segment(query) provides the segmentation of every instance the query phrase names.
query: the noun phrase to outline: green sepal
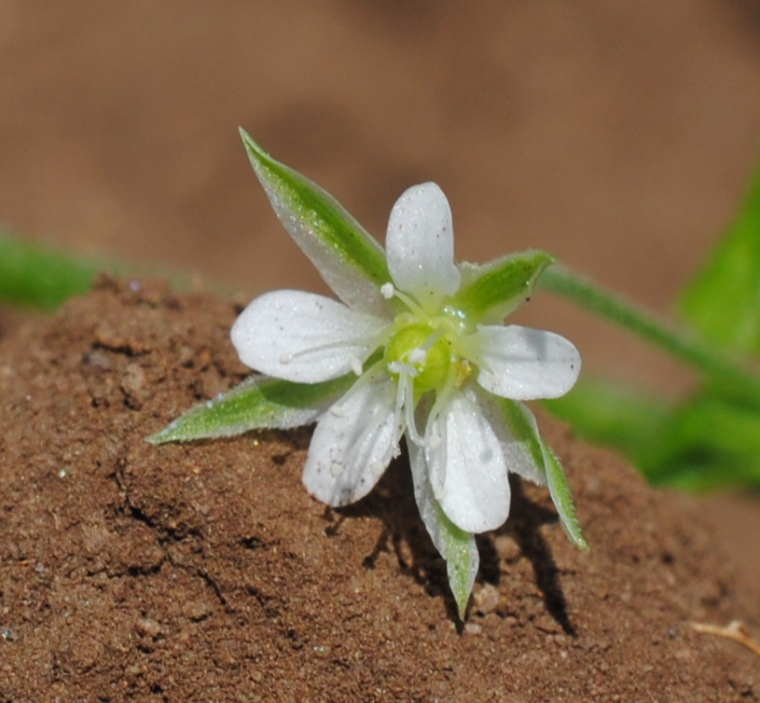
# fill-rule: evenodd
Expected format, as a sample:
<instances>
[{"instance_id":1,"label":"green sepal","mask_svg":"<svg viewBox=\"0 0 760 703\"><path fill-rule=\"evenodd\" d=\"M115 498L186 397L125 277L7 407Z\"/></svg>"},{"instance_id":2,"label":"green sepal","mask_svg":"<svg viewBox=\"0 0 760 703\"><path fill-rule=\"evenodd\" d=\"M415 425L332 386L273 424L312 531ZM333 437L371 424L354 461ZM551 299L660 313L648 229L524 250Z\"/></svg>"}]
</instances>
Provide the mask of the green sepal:
<instances>
[{"instance_id":1,"label":"green sepal","mask_svg":"<svg viewBox=\"0 0 760 703\"><path fill-rule=\"evenodd\" d=\"M282 224L297 244L313 263L327 283L343 301L351 307L374 314L382 314L386 309L387 303L380 293L380 287L391 280L383 248L342 206L338 201L312 181L274 159L261 148L242 128L240 133L253 168Z\"/></svg>"},{"instance_id":2,"label":"green sepal","mask_svg":"<svg viewBox=\"0 0 760 703\"><path fill-rule=\"evenodd\" d=\"M537 468L541 482L546 484L555 507L563 530L570 540L578 547L587 551L589 547L582 533L573 502L571 492L564 471L556 457L540 436L535 419L530 411L521 403L505 399L500 400L504 418L514 438L521 443L530 456Z\"/></svg>"},{"instance_id":3,"label":"green sepal","mask_svg":"<svg viewBox=\"0 0 760 703\"><path fill-rule=\"evenodd\" d=\"M500 322L530 296L540 275L555 259L543 251L529 250L500 258L484 265L478 265L465 262L460 265L463 276L463 280L460 290L454 297L454 305L467 316L482 322Z\"/></svg>"},{"instance_id":4,"label":"green sepal","mask_svg":"<svg viewBox=\"0 0 760 703\"><path fill-rule=\"evenodd\" d=\"M436 510L438 514L440 540L443 544L439 550L446 562L447 573L449 585L457 605L457 609L460 620L464 621L467 607L479 566L479 555L474 535L463 531L448 519L440 505L436 501Z\"/></svg>"},{"instance_id":5,"label":"green sepal","mask_svg":"<svg viewBox=\"0 0 760 703\"><path fill-rule=\"evenodd\" d=\"M332 400L346 391L357 379L352 373L340 378L320 383L310 384L295 383L263 376L252 376L227 393L193 407L160 431L147 438L148 442L155 444L178 441L234 436L256 429L289 429L314 422Z\"/></svg>"},{"instance_id":6,"label":"green sepal","mask_svg":"<svg viewBox=\"0 0 760 703\"><path fill-rule=\"evenodd\" d=\"M563 469L553 452L540 437L539 439L544 455L544 465L549 491L558 513L563 530L571 541L579 548L583 550L589 550L589 546L582 533L573 502L571 492Z\"/></svg>"},{"instance_id":7,"label":"green sepal","mask_svg":"<svg viewBox=\"0 0 760 703\"><path fill-rule=\"evenodd\" d=\"M479 566L479 555L474 535L463 531L455 525L446 515L434 494L430 482L423 449L414 442L407 440L415 497L421 518L434 545L446 563L449 585L455 600L460 620L464 621L467 607Z\"/></svg>"}]
</instances>

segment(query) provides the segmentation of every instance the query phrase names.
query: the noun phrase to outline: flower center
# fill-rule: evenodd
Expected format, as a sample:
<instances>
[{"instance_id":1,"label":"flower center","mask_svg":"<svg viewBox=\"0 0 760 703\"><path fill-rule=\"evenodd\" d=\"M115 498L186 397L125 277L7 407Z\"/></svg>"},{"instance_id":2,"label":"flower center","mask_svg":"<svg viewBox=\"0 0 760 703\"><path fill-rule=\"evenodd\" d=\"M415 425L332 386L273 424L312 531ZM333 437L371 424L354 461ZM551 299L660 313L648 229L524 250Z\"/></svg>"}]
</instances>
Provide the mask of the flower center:
<instances>
[{"instance_id":1,"label":"flower center","mask_svg":"<svg viewBox=\"0 0 760 703\"><path fill-rule=\"evenodd\" d=\"M444 326L435 327L422 323L414 323L402 327L394 333L385 347L384 358L390 375L397 380L401 374L407 374L413 381L415 391L420 394L432 390L439 389L445 384L452 361L451 341L446 335Z\"/></svg>"}]
</instances>

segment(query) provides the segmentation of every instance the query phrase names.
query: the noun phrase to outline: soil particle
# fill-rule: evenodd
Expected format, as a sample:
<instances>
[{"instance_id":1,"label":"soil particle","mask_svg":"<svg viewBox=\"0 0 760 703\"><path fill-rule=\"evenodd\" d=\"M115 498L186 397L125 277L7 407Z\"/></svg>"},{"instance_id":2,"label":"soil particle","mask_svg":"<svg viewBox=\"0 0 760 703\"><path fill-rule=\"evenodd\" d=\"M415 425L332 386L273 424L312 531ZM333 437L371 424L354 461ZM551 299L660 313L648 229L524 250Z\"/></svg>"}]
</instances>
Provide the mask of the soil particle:
<instances>
[{"instance_id":1,"label":"soil particle","mask_svg":"<svg viewBox=\"0 0 760 703\"><path fill-rule=\"evenodd\" d=\"M760 668L757 656L733 642L695 632L688 623L743 620L755 634L760 626L757 593L724 558L698 508L687 499L653 491L618 458L575 441L567 430L542 418L545 434L567 469L591 552L579 552L565 539L545 490L515 480L511 518L502 530L478 537L483 562L466 625L458 627L442 564L420 523L404 458L394 463L373 493L352 507L333 511L309 497L300 482L310 431L254 433L230 440L153 447L143 440L190 406L238 383L248 372L237 360L227 335L236 311L232 304L204 294L177 295L155 284L101 280L94 293L71 302L52 318L33 321L0 340L0 509L3 529L0 544L0 701L512 701L760 701Z\"/></svg>"}]
</instances>

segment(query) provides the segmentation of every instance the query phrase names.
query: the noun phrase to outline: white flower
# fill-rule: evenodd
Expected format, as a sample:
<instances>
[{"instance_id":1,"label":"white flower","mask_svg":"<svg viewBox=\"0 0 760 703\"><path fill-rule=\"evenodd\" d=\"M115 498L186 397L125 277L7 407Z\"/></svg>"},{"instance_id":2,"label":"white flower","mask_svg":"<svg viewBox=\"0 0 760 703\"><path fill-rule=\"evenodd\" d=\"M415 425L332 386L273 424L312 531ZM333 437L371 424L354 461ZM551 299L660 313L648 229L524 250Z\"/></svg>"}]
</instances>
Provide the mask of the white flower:
<instances>
[{"instance_id":1,"label":"white flower","mask_svg":"<svg viewBox=\"0 0 760 703\"><path fill-rule=\"evenodd\" d=\"M561 396L573 386L581 366L578 352L570 342L552 333L515 326L501 326L505 317L528 297L542 271L554 260L544 252L528 251L481 265L455 263L451 212L443 192L432 182L406 190L391 211L385 250L331 196L309 180L270 157L248 135L240 131L252 165L283 225L340 300L289 290L269 293L254 300L233 325L232 339L242 361L259 373L229 392L191 409L148 440L156 444L201 438L230 436L261 428L286 429L317 422L302 478L309 492L332 507L359 500L371 490L399 450L400 438L406 434L417 504L432 541L445 560L450 584L462 619L480 562L474 534L499 527L507 519L510 502L509 471L547 486L569 539L586 549L562 468L540 437L533 415L520 401Z\"/></svg>"},{"instance_id":2,"label":"white flower","mask_svg":"<svg viewBox=\"0 0 760 703\"><path fill-rule=\"evenodd\" d=\"M364 287L359 296L341 289L336 291L348 304L310 293L287 290L268 293L251 302L232 327L232 341L244 363L263 375L292 382L314 384L352 374L357 378L348 391L319 415L302 478L311 495L332 506L342 506L363 498L376 484L394 456L398 456L401 436L407 434L417 501L435 543L440 509L461 532L477 533L498 528L508 517L510 500L509 471L542 484L546 474L520 437L513 436L507 415L515 410L499 400L521 401L562 396L574 385L582 362L572 343L553 333L523 327L492 325L493 310L477 315L456 298L474 268L455 265L452 220L448 201L438 186L430 182L408 189L395 204L389 220L386 241L387 268L391 279L376 287L374 296ZM536 425L527 410L521 406L522 422Z\"/></svg>"}]
</instances>

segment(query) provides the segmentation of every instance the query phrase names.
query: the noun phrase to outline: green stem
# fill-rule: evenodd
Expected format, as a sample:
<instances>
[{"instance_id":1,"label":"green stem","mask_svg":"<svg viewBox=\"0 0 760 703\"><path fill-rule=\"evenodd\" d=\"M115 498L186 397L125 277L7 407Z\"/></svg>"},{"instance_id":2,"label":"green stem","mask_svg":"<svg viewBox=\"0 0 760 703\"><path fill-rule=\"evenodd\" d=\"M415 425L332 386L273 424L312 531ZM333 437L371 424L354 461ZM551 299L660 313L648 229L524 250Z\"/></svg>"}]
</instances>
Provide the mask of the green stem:
<instances>
[{"instance_id":1,"label":"green stem","mask_svg":"<svg viewBox=\"0 0 760 703\"><path fill-rule=\"evenodd\" d=\"M723 353L691 332L679 327L660 317L631 303L622 297L605 290L586 278L561 265L553 265L545 270L538 283L542 288L573 302L599 316L617 324L699 370L707 376L720 380L732 394L737 394L756 403L760 397L760 377L734 358Z\"/></svg>"}]
</instances>

